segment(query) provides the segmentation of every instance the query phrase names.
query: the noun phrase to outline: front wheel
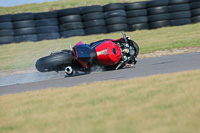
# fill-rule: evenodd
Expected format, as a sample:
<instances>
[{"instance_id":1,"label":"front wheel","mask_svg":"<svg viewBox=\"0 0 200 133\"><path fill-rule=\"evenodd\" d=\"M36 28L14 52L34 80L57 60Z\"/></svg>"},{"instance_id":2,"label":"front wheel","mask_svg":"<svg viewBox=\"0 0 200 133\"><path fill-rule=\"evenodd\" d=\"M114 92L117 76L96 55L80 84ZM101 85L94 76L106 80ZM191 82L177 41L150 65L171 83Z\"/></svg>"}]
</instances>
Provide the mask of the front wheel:
<instances>
[{"instance_id":1,"label":"front wheel","mask_svg":"<svg viewBox=\"0 0 200 133\"><path fill-rule=\"evenodd\" d=\"M65 52L54 54L41 58L38 60L37 61L35 65L36 69L40 72L44 72L57 71L64 70L66 66L69 66L73 64L74 58L72 53Z\"/></svg>"},{"instance_id":2,"label":"front wheel","mask_svg":"<svg viewBox=\"0 0 200 133\"><path fill-rule=\"evenodd\" d=\"M133 56L137 57L139 53L139 47L137 43L133 41L132 40L132 44L135 49L135 55Z\"/></svg>"}]
</instances>

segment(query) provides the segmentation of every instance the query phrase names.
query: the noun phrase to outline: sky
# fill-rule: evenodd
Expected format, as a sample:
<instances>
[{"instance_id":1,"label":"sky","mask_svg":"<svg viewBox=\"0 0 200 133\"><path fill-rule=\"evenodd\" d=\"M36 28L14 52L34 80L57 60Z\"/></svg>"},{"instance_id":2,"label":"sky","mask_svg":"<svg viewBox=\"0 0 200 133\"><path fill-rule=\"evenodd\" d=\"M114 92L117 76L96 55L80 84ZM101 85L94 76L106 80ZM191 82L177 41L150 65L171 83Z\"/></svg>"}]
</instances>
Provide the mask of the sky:
<instances>
[{"instance_id":1,"label":"sky","mask_svg":"<svg viewBox=\"0 0 200 133\"><path fill-rule=\"evenodd\" d=\"M52 1L58 1L56 0L0 0L0 7L7 7L20 5L25 4L36 3L40 3Z\"/></svg>"}]
</instances>

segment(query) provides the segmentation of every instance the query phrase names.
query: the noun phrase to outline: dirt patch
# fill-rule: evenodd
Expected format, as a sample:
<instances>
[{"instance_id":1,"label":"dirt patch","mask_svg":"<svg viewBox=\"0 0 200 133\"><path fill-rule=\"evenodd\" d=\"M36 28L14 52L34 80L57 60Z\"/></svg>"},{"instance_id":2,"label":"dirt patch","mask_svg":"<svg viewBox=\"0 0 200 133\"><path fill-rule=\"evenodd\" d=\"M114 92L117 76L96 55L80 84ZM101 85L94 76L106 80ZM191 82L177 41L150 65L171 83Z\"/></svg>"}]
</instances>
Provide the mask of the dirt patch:
<instances>
[{"instance_id":1,"label":"dirt patch","mask_svg":"<svg viewBox=\"0 0 200 133\"><path fill-rule=\"evenodd\" d=\"M181 54L187 53L200 52L200 47L185 47L183 48L179 48L168 50L169 49L163 50L161 50L153 52L154 53L140 54L138 55L138 59L148 58L153 57L157 57L170 55Z\"/></svg>"}]
</instances>

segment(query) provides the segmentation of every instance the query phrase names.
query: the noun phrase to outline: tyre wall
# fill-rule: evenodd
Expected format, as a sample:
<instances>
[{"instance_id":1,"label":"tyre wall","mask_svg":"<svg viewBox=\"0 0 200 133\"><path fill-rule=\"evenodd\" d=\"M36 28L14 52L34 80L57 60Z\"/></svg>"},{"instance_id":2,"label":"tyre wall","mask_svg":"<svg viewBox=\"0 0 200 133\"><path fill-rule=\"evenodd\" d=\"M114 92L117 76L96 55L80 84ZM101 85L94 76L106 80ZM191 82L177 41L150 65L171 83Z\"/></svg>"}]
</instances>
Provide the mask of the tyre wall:
<instances>
[{"instance_id":1,"label":"tyre wall","mask_svg":"<svg viewBox=\"0 0 200 133\"><path fill-rule=\"evenodd\" d=\"M34 14L32 13L20 13L22 14L18 14L12 15L12 21L13 25L14 33L15 42L18 43L26 41L37 41L37 37L35 25Z\"/></svg>"},{"instance_id":2,"label":"tyre wall","mask_svg":"<svg viewBox=\"0 0 200 133\"><path fill-rule=\"evenodd\" d=\"M192 23L196 23L200 22L200 0L190 0L190 4L191 16Z\"/></svg>"},{"instance_id":3,"label":"tyre wall","mask_svg":"<svg viewBox=\"0 0 200 133\"><path fill-rule=\"evenodd\" d=\"M177 26L182 25L191 24L191 14L189 0L172 0L174 1L169 1L169 5L168 8L169 6L170 17L170 21L172 26Z\"/></svg>"},{"instance_id":4,"label":"tyre wall","mask_svg":"<svg viewBox=\"0 0 200 133\"><path fill-rule=\"evenodd\" d=\"M83 7L81 10L82 19L83 23L84 30L86 35L96 34L107 33L107 30L105 26L105 22L104 18L103 7L99 5L95 5L93 6Z\"/></svg>"},{"instance_id":5,"label":"tyre wall","mask_svg":"<svg viewBox=\"0 0 200 133\"><path fill-rule=\"evenodd\" d=\"M154 29L164 27L170 26L170 15L168 9L168 0L162 0L160 1L154 1L147 3L148 19L150 29Z\"/></svg>"},{"instance_id":6,"label":"tyre wall","mask_svg":"<svg viewBox=\"0 0 200 133\"><path fill-rule=\"evenodd\" d=\"M128 31L128 26L127 22L126 13L125 9L124 4L120 3L111 3L113 4L108 4L103 6L104 16L104 17L106 24L107 31L110 33L110 32L123 31Z\"/></svg>"},{"instance_id":7,"label":"tyre wall","mask_svg":"<svg viewBox=\"0 0 200 133\"><path fill-rule=\"evenodd\" d=\"M14 41L14 33L12 20L12 16L10 15L3 15L1 16L0 17L0 45L2 44L6 44L13 43Z\"/></svg>"},{"instance_id":8,"label":"tyre wall","mask_svg":"<svg viewBox=\"0 0 200 133\"><path fill-rule=\"evenodd\" d=\"M11 15L0 15L0 45L4 44L15 43L30 41L37 41L71 37L74 36L80 36L96 34L108 33L120 31L131 31L147 29L155 29L163 27L172 26L177 26L200 22L200 0L151 0L153 1L148 1L129 3L115 3L104 5L105 6L96 5L84 7L72 8L48 12L34 13L23 13Z\"/></svg>"},{"instance_id":9,"label":"tyre wall","mask_svg":"<svg viewBox=\"0 0 200 133\"><path fill-rule=\"evenodd\" d=\"M57 39L60 38L59 28L58 27L57 12L55 11L51 12L49 12L37 13L35 15L35 24L36 28L37 38L38 41L45 40Z\"/></svg>"},{"instance_id":10,"label":"tyre wall","mask_svg":"<svg viewBox=\"0 0 200 133\"><path fill-rule=\"evenodd\" d=\"M85 32L83 28L83 24L81 15L80 8L73 8L69 9L66 9L58 11L58 19L59 23L60 35L63 39L64 38L75 36L78 36L85 35Z\"/></svg>"},{"instance_id":11,"label":"tyre wall","mask_svg":"<svg viewBox=\"0 0 200 133\"><path fill-rule=\"evenodd\" d=\"M131 3L125 4L125 7L128 21L127 22L129 27L129 31L140 30L145 29L149 29L148 19L147 15L148 17L147 7L146 2L138 2L134 3Z\"/></svg>"}]
</instances>

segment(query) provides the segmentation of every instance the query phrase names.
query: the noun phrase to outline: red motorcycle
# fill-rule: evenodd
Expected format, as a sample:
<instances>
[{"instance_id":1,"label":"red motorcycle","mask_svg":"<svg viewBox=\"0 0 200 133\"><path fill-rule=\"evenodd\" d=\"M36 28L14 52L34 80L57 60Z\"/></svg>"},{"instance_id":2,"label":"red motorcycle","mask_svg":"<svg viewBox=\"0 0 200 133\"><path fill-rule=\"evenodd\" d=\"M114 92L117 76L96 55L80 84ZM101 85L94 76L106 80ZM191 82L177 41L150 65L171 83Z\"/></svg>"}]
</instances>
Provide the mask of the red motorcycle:
<instances>
[{"instance_id":1,"label":"red motorcycle","mask_svg":"<svg viewBox=\"0 0 200 133\"><path fill-rule=\"evenodd\" d=\"M65 70L66 74L70 76L78 72L78 71L87 72L85 73L91 72L94 68L99 67L100 67L104 70L116 70L122 68L128 64L132 64L132 65L137 63L137 58L139 51L139 46L132 40L128 37L122 32L123 38L117 39L116 40L110 39L106 39L95 42L93 42L89 44L85 44L81 41L74 46L73 49L69 50L63 50L55 52L53 52L48 56L39 59L36 63L36 69L40 72L45 72L56 71L56 72Z\"/></svg>"}]
</instances>

